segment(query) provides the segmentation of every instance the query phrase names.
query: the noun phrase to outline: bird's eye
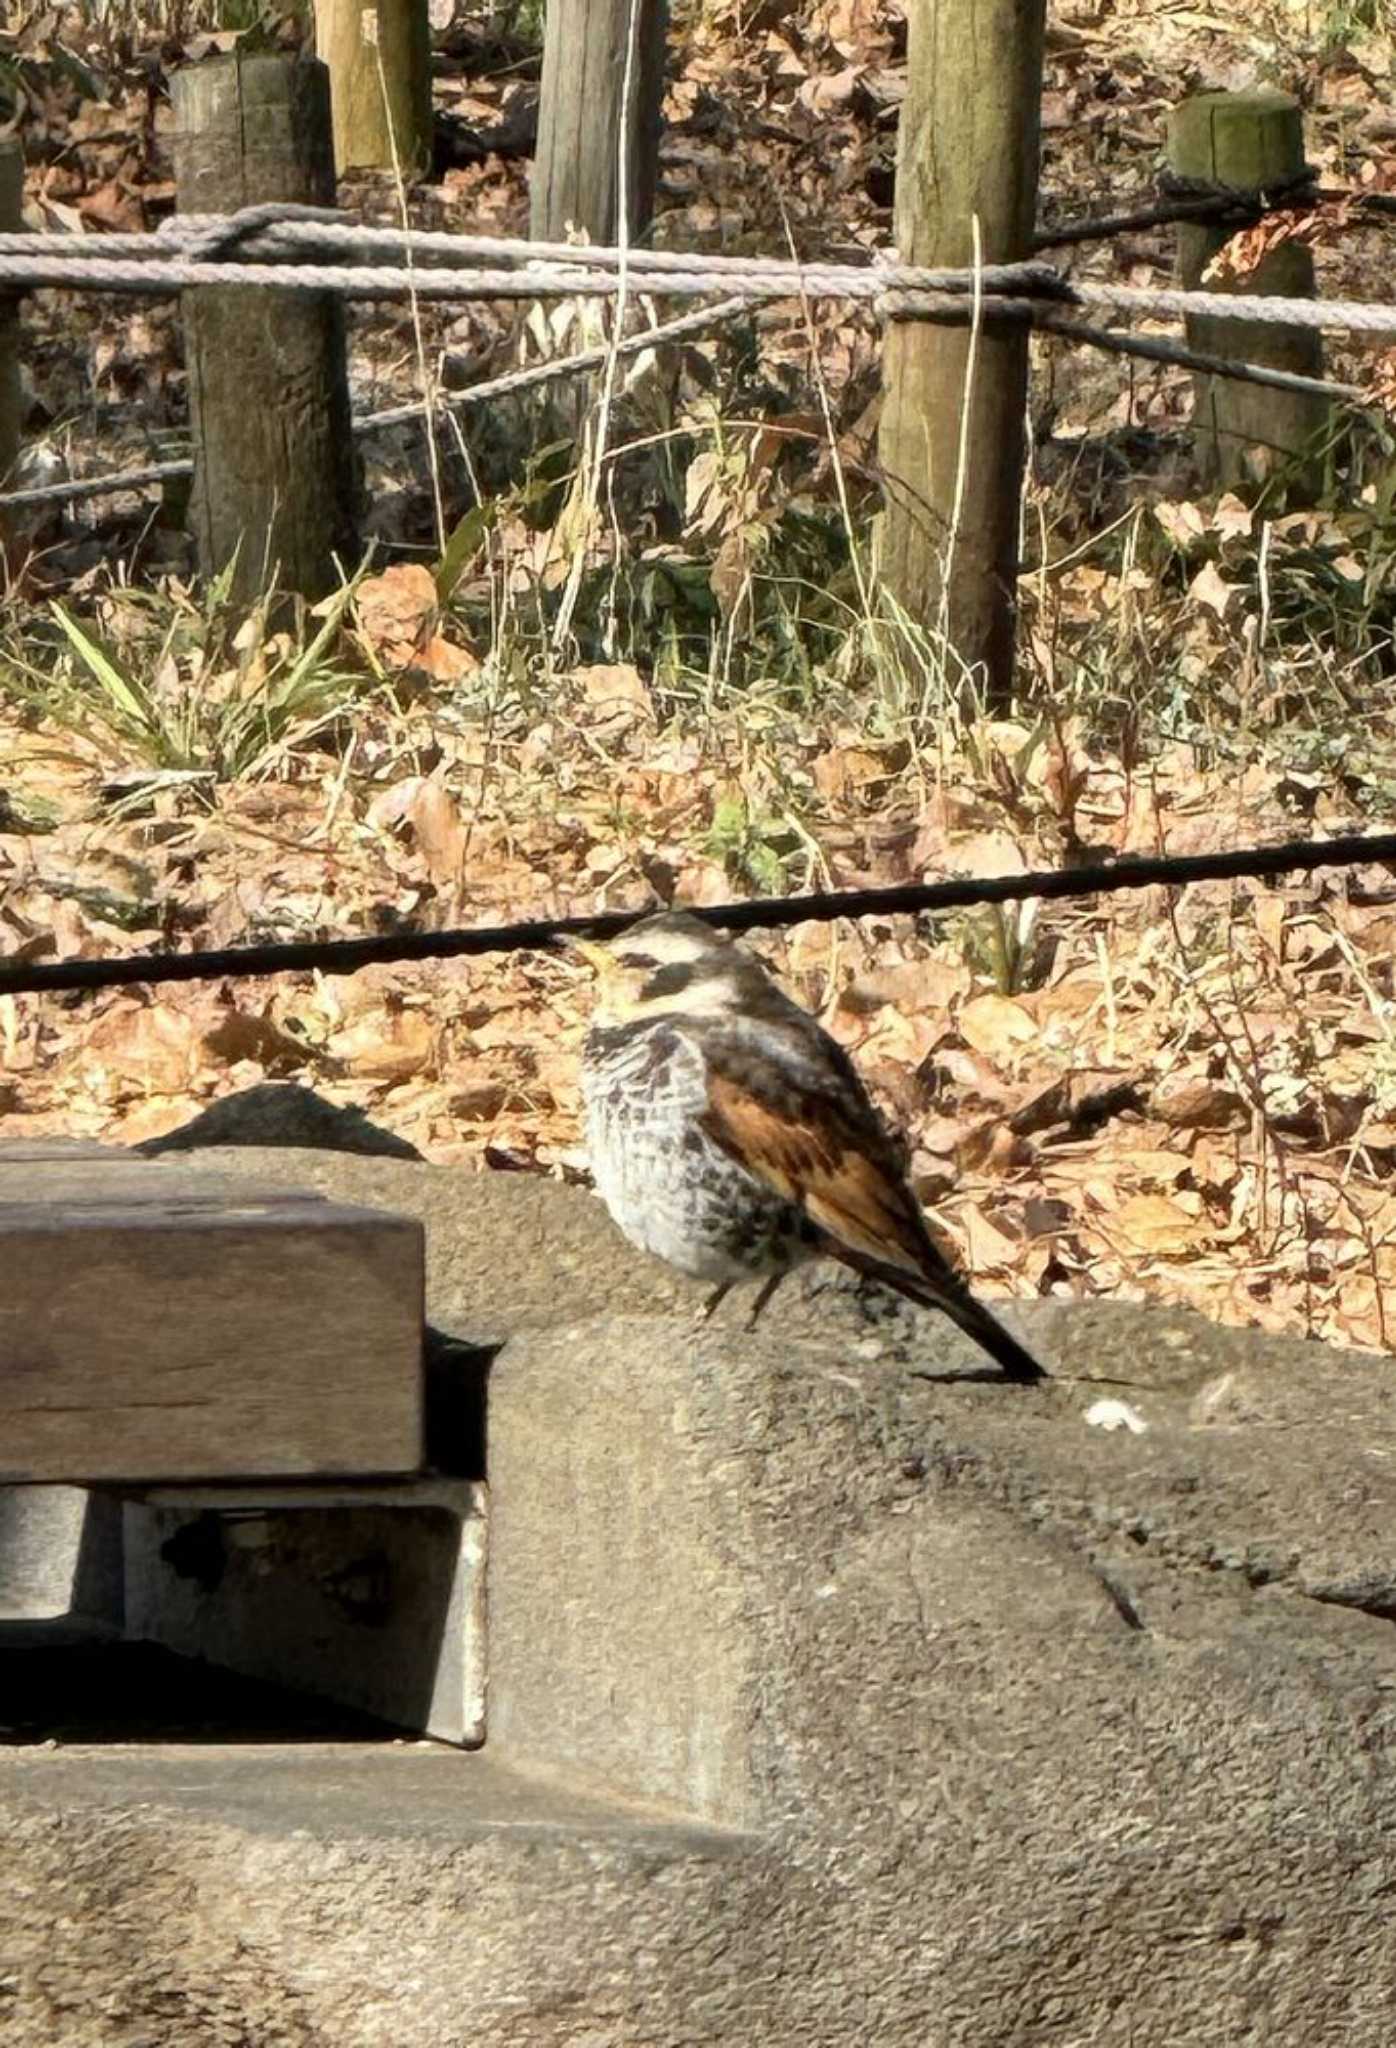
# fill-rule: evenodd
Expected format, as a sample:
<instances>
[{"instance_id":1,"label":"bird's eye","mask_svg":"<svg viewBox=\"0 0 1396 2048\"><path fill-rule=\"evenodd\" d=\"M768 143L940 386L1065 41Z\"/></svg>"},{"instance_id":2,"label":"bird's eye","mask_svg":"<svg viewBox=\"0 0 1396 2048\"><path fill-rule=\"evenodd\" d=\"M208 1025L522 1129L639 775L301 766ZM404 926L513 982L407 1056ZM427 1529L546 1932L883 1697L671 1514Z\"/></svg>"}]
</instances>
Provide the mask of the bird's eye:
<instances>
[{"instance_id":1,"label":"bird's eye","mask_svg":"<svg viewBox=\"0 0 1396 2048\"><path fill-rule=\"evenodd\" d=\"M692 963L676 962L659 967L645 983L642 992L642 1001L649 1002L681 995L687 990L694 980L695 969Z\"/></svg>"},{"instance_id":2,"label":"bird's eye","mask_svg":"<svg viewBox=\"0 0 1396 2048\"><path fill-rule=\"evenodd\" d=\"M621 957L622 963L626 968L641 971L646 971L654 968L659 964L654 957L637 951L628 951Z\"/></svg>"}]
</instances>

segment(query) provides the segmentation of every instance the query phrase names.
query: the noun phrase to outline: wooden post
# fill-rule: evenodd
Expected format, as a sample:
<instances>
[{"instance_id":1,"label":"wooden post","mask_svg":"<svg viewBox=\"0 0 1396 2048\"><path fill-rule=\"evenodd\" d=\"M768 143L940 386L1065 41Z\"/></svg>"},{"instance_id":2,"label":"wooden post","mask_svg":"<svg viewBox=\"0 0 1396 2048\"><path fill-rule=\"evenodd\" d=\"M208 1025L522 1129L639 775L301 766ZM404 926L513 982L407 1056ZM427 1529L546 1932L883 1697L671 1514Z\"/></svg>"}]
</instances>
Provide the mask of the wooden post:
<instances>
[{"instance_id":1,"label":"wooden post","mask_svg":"<svg viewBox=\"0 0 1396 2048\"><path fill-rule=\"evenodd\" d=\"M201 570L210 578L232 568L231 597L249 607L271 587L315 600L356 565L356 469L351 436L343 306L336 295L258 287L208 286L184 292L183 303L195 471L192 510ZM327 205L334 199L328 72L315 58L233 54L183 68L172 79L177 202L184 213L229 213L245 205L281 200Z\"/></svg>"},{"instance_id":2,"label":"wooden post","mask_svg":"<svg viewBox=\"0 0 1396 2048\"><path fill-rule=\"evenodd\" d=\"M1329 406L1322 397L1295 394L1199 374L1195 379L1195 442L1198 465L1206 482L1228 485L1262 480L1277 464L1285 466L1299 494L1312 494L1321 484L1321 449L1329 428ZM1298 102L1276 91L1205 94L1187 101L1172 114L1167 155L1172 169L1185 176L1256 193L1283 186L1302 173L1305 163L1302 117ZM1296 297L1314 296L1314 266L1309 249L1292 241L1281 245L1243 281L1203 280L1203 269L1235 229L1186 224L1178 229L1178 269L1184 287ZM1199 350L1319 376L1323 374L1322 341L1315 331L1269 324L1191 318L1186 325L1189 344Z\"/></svg>"},{"instance_id":3,"label":"wooden post","mask_svg":"<svg viewBox=\"0 0 1396 2048\"><path fill-rule=\"evenodd\" d=\"M531 186L530 233L535 240L560 241L575 227L597 245L614 245L620 225L618 158L622 132L626 142L626 217L631 240L642 235L650 223L655 193L665 65L667 0L548 0L537 146ZM633 10L635 39L628 100L624 89Z\"/></svg>"},{"instance_id":4,"label":"wooden post","mask_svg":"<svg viewBox=\"0 0 1396 2048\"><path fill-rule=\"evenodd\" d=\"M314 0L316 50L330 70L336 169L341 175L350 170L398 168L407 180L425 175L432 160L431 56L427 0Z\"/></svg>"},{"instance_id":5,"label":"wooden post","mask_svg":"<svg viewBox=\"0 0 1396 2048\"><path fill-rule=\"evenodd\" d=\"M974 341L968 329L917 322L889 323L883 346L884 401L878 442L885 502L878 552L883 586L914 621L945 641L951 686L1001 705L1012 691L1028 354L1026 330L986 320ZM895 209L895 240L902 261L920 265L965 267L974 263L974 222L984 263L1021 260L1031 253L1037 196L1045 0L908 0L908 88L901 115Z\"/></svg>"},{"instance_id":6,"label":"wooden post","mask_svg":"<svg viewBox=\"0 0 1396 2048\"><path fill-rule=\"evenodd\" d=\"M17 292L0 293L0 489L13 486L21 439L22 393L20 370L20 298ZM0 232L14 232L22 229L23 149L18 137L0 139ZM11 558L12 533L7 519L0 527L0 544L12 572L19 564Z\"/></svg>"}]
</instances>

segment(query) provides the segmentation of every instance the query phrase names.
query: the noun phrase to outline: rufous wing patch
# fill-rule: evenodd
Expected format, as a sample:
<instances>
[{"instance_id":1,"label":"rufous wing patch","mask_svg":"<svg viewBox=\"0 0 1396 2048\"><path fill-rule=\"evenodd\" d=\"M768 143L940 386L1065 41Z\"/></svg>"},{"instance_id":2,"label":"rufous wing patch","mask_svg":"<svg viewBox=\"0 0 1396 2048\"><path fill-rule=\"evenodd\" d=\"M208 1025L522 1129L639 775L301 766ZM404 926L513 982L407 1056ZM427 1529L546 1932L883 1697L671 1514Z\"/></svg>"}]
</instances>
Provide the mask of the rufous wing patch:
<instances>
[{"instance_id":1,"label":"rufous wing patch","mask_svg":"<svg viewBox=\"0 0 1396 2048\"><path fill-rule=\"evenodd\" d=\"M710 1137L747 1170L786 1199L800 1204L816 1227L871 1258L921 1273L927 1260L924 1230L910 1193L894 1170L874 1155L882 1150L879 1133L870 1134L872 1145L863 1144L832 1105L817 1095L806 1098L797 1117L750 1091L731 1075L709 1068L708 1114L703 1120Z\"/></svg>"}]
</instances>

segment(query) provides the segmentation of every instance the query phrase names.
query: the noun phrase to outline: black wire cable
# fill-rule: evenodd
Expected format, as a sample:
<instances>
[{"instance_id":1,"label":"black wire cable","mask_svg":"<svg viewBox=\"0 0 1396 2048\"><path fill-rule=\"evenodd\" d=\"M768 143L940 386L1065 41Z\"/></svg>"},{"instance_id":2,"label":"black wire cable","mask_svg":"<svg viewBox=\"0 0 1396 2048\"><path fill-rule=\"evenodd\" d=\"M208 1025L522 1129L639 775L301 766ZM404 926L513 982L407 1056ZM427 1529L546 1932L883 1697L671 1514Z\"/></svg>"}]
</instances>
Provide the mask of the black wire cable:
<instances>
[{"instance_id":1,"label":"black wire cable","mask_svg":"<svg viewBox=\"0 0 1396 2048\"><path fill-rule=\"evenodd\" d=\"M1163 885L1268 877L1364 863L1396 863L1395 832L1290 842L1193 856L1129 856L1107 863L1012 876L827 892L692 908L694 914L723 929L739 932L856 917L931 914L1030 899L1062 900ZM303 941L192 952L7 964L0 958L0 995L95 991L110 987L228 978L260 978L287 972L353 973L368 966L544 949L569 936L605 939L664 906L655 903L646 909L425 933L395 933L355 939Z\"/></svg>"}]
</instances>

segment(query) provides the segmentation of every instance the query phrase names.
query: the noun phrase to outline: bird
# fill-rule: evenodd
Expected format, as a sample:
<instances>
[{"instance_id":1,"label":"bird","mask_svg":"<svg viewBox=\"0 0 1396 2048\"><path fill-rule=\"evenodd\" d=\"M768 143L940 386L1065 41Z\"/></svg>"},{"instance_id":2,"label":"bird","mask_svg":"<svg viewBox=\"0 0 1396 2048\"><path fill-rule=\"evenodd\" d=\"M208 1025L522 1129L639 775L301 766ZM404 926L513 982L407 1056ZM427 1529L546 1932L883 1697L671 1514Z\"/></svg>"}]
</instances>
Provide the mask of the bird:
<instances>
[{"instance_id":1,"label":"bird","mask_svg":"<svg viewBox=\"0 0 1396 2048\"><path fill-rule=\"evenodd\" d=\"M1047 1377L1041 1365L978 1301L936 1244L906 1177L900 1153L844 1049L781 989L756 955L688 911L643 916L608 942L571 937L567 949L595 972L596 992L580 1065L586 1132L594 1183L616 1225L630 1242L712 1287L706 1315L742 1280L762 1279L749 1316L752 1326L789 1271L824 1254L947 1317L998 1363L1008 1380L1025 1385Z\"/></svg>"}]
</instances>

